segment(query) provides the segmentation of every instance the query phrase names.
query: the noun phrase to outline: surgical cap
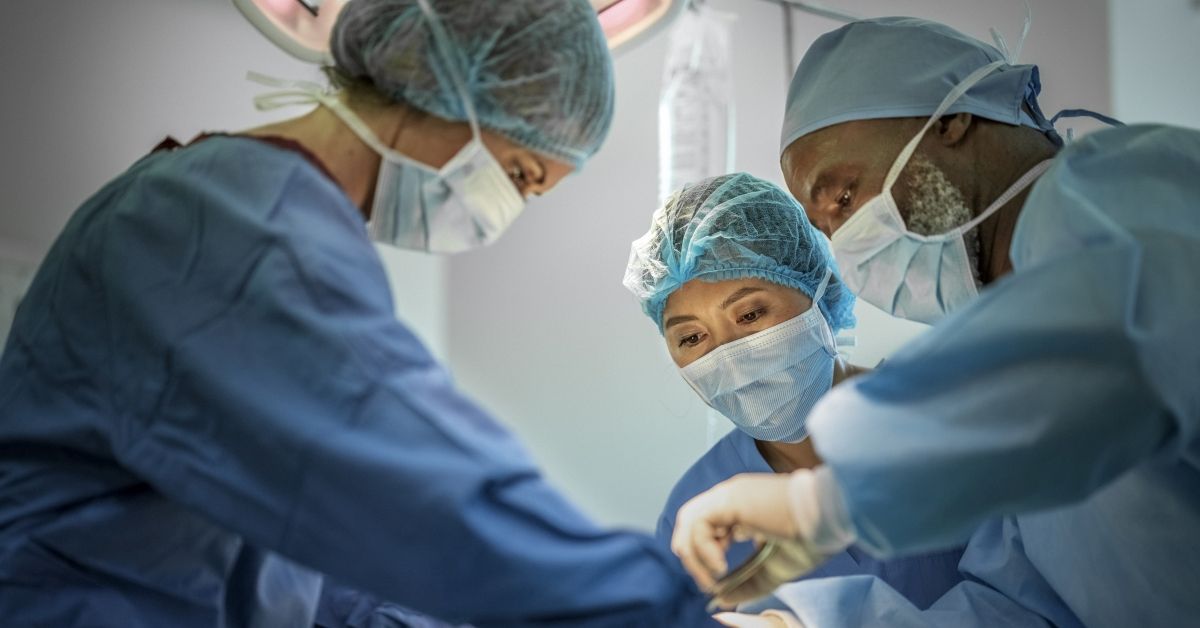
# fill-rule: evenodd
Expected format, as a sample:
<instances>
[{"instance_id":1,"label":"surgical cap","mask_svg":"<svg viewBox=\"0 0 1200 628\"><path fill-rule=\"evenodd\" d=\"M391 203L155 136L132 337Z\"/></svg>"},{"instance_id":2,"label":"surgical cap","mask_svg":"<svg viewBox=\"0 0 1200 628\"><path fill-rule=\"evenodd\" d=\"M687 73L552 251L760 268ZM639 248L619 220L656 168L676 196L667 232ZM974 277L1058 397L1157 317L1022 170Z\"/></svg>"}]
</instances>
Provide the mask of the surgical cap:
<instances>
[{"instance_id":1,"label":"surgical cap","mask_svg":"<svg viewBox=\"0 0 1200 628\"><path fill-rule=\"evenodd\" d=\"M1000 50L943 25L915 18L887 17L854 22L819 37L807 51L795 73L788 92L780 149L781 153L795 140L825 127L853 120L930 116L956 84L980 67L1007 57ZM1005 64L981 80L947 110L947 114L966 112L991 120L1039 129L1060 146L1061 140L1041 110L1036 98L1041 89L1038 66Z\"/></svg>"},{"instance_id":2,"label":"surgical cap","mask_svg":"<svg viewBox=\"0 0 1200 628\"><path fill-rule=\"evenodd\" d=\"M640 299L643 310L663 333L663 312L668 296L689 280L718 281L754 277L796 289L812 298L829 268L833 273L819 307L834 332L854 325L854 296L840 280L827 240L809 222L803 210L790 194L771 183L742 172L716 177L683 187L653 214L650 231L634 242L623 284Z\"/></svg>"},{"instance_id":3,"label":"surgical cap","mask_svg":"<svg viewBox=\"0 0 1200 628\"><path fill-rule=\"evenodd\" d=\"M476 110L480 126L508 138L522 146L578 167L597 151L608 131L613 114L613 72L608 47L594 11L586 0L511 0L483 3L472 0L428 0L450 38L449 45L439 48L418 0L353 0L345 6L334 28L330 44L337 70L350 77L367 79L385 96L447 120L464 121L469 118L447 63L454 63Z\"/></svg>"}]
</instances>

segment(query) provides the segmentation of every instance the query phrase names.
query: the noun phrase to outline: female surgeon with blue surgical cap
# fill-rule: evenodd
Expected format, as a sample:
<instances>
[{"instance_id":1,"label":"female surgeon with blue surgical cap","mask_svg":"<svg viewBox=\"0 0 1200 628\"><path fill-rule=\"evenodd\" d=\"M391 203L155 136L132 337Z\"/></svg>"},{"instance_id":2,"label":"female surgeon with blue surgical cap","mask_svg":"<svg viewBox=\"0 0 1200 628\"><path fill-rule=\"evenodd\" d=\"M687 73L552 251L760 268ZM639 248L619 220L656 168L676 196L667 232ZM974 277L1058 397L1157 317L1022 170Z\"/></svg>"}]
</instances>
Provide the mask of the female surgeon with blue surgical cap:
<instances>
[{"instance_id":1,"label":"female surgeon with blue surgical cap","mask_svg":"<svg viewBox=\"0 0 1200 628\"><path fill-rule=\"evenodd\" d=\"M582 515L544 480L524 450L502 426L454 387L447 373L394 314L388 284L370 237L421 250L455 252L491 243L520 212L526 195L544 193L598 150L612 118L613 86L610 55L593 10L585 0L511 0L482 9L471 0L354 0L342 12L331 41L339 92L294 83L259 104L317 104L307 115L242 133L212 134L149 154L78 208L39 270L17 316L0 363L0 620L4 626L311 627L324 580L449 621L485 626L653 626L710 624L703 597L675 561L648 536L604 530Z\"/></svg>"},{"instance_id":2,"label":"female surgeon with blue surgical cap","mask_svg":"<svg viewBox=\"0 0 1200 628\"><path fill-rule=\"evenodd\" d=\"M838 357L834 337L838 331L854 326L854 296L842 282L826 239L810 224L802 208L788 193L771 183L743 173L716 177L683 187L653 214L650 231L633 244L624 284L640 299L643 310L656 324L681 375L702 398L737 427L705 453L675 485L659 519L657 537L662 545L669 548L677 511L687 500L740 473L787 473L821 464L807 433L806 420L812 406L832 387L863 370ZM962 579L957 568L961 549L881 561L852 545L804 577L811 578L861 574L878 576L919 608L929 606ZM728 565L747 561L753 546L744 542L731 545L725 554Z\"/></svg>"}]
</instances>

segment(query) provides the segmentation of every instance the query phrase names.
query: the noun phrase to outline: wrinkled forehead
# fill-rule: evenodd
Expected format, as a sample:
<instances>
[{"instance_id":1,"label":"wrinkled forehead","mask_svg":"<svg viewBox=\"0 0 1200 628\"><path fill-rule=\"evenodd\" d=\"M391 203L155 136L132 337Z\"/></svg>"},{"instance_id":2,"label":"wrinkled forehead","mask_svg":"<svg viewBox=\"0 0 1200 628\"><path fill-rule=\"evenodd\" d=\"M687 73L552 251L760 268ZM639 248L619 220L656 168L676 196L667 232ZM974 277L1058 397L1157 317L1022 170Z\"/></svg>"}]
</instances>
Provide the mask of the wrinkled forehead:
<instances>
[{"instance_id":1,"label":"wrinkled forehead","mask_svg":"<svg viewBox=\"0 0 1200 628\"><path fill-rule=\"evenodd\" d=\"M797 189L810 189L821 172L829 168L847 164L870 166L890 165L902 146L914 136L925 122L924 118L906 117L849 121L823 128L798 138L785 148L781 157L781 166L785 180L794 194Z\"/></svg>"}]
</instances>

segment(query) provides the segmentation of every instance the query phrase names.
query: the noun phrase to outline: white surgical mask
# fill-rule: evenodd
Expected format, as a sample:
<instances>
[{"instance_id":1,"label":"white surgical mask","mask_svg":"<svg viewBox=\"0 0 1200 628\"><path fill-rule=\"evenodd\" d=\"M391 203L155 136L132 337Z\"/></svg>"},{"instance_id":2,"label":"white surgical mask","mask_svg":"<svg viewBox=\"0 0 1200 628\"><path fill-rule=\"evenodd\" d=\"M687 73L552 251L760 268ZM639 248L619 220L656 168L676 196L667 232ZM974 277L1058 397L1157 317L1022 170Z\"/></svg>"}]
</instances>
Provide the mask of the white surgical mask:
<instances>
[{"instance_id":1,"label":"white surgical mask","mask_svg":"<svg viewBox=\"0 0 1200 628\"><path fill-rule=\"evenodd\" d=\"M757 440L783 442L799 442L807 436L806 419L813 405L831 387L836 349L834 336L818 306L833 272L829 270L813 297L812 305L807 311L789 320L757 333L720 346L680 370L682 376L706 403L736 424L739 429Z\"/></svg>"},{"instance_id":2,"label":"white surgical mask","mask_svg":"<svg viewBox=\"0 0 1200 628\"><path fill-rule=\"evenodd\" d=\"M493 243L522 212L526 203L510 178L483 143L477 125L472 117L473 138L440 169L435 169L405 156L382 144L358 117L338 99L332 98L323 104L342 119L361 139L382 157L374 197L369 231L373 239L403 248L439 253L457 253Z\"/></svg>"},{"instance_id":3,"label":"white surgical mask","mask_svg":"<svg viewBox=\"0 0 1200 628\"><path fill-rule=\"evenodd\" d=\"M438 253L457 253L490 244L502 234L524 209L525 201L510 178L484 144L473 103L454 65L447 61L455 88L463 102L473 138L440 169L423 164L392 149L382 142L362 120L334 94L316 84L302 81L286 82L250 73L251 80L289 90L259 96L254 101L259 110L288 105L320 103L334 113L365 143L381 156L369 227L372 239L403 248ZM445 59L452 58L448 36L426 2L419 4L425 13L435 44Z\"/></svg>"},{"instance_id":4,"label":"white surgical mask","mask_svg":"<svg viewBox=\"0 0 1200 628\"><path fill-rule=\"evenodd\" d=\"M906 228L891 190L925 133L959 97L982 78L1006 62L998 61L981 68L967 77L948 94L921 130L903 149L888 172L881 193L865 202L832 236L832 246L843 280L860 298L893 315L910 320L932 324L948 313L962 306L977 296L977 286L963 236L997 211L1037 179L1051 164L1051 159L1041 162L1023 175L986 209L973 219L945 233L930 235L915 234Z\"/></svg>"}]
</instances>

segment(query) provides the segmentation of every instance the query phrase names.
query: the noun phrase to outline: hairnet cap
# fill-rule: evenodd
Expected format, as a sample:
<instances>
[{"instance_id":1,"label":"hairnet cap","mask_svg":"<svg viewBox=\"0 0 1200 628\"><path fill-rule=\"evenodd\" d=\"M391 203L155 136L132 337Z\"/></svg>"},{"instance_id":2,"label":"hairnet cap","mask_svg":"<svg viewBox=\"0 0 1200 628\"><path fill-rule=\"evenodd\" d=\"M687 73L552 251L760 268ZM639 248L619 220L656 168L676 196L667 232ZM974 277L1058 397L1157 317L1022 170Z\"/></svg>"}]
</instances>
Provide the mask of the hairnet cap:
<instances>
[{"instance_id":1,"label":"hairnet cap","mask_svg":"<svg viewBox=\"0 0 1200 628\"><path fill-rule=\"evenodd\" d=\"M888 17L853 22L819 37L804 55L789 87L780 147L781 154L795 140L826 127L853 120L930 116L953 87L972 72L992 62L1006 59L1002 51L946 26L921 19L902 17ZM1035 65L1005 65L980 81L948 109L947 114L966 112L996 121L1033 127L1047 133L1056 144L1062 144L1049 121L1044 117L1036 98L1040 91L1039 71Z\"/></svg>"},{"instance_id":2,"label":"hairnet cap","mask_svg":"<svg viewBox=\"0 0 1200 628\"><path fill-rule=\"evenodd\" d=\"M809 222L803 210L790 194L771 183L742 172L716 177L683 187L653 214L650 231L634 242L623 284L641 300L643 310L663 332L663 312L668 296L691 279L715 281L755 277L793 288L812 298L829 268L834 272L819 306L833 332L855 325L853 310L855 298L840 280L828 242Z\"/></svg>"},{"instance_id":3,"label":"hairnet cap","mask_svg":"<svg viewBox=\"0 0 1200 628\"><path fill-rule=\"evenodd\" d=\"M463 78L482 127L502 135L523 146L578 167L599 148L608 131L613 114L613 72L607 44L594 10L586 0L510 0L485 4L470 0L427 0L450 37L451 60L444 57L418 0L355 0L344 7L332 32L331 48L337 69L352 77L369 79L383 95L444 119L463 122L469 118L447 63L457 64L457 75Z\"/></svg>"}]
</instances>

